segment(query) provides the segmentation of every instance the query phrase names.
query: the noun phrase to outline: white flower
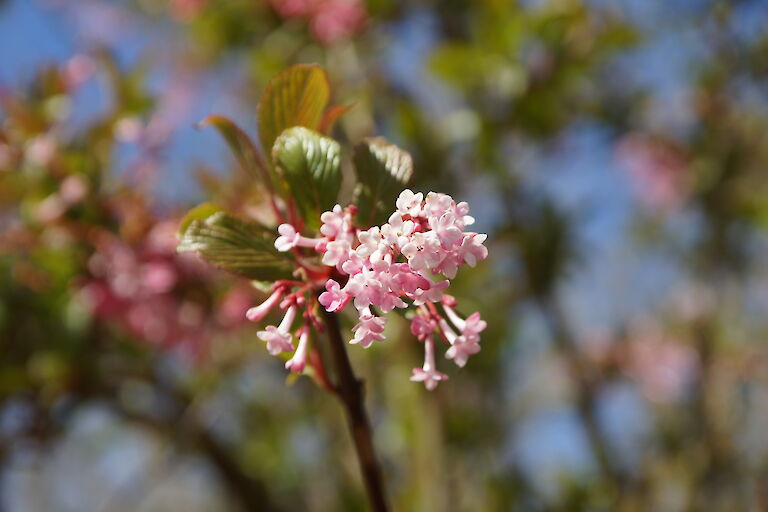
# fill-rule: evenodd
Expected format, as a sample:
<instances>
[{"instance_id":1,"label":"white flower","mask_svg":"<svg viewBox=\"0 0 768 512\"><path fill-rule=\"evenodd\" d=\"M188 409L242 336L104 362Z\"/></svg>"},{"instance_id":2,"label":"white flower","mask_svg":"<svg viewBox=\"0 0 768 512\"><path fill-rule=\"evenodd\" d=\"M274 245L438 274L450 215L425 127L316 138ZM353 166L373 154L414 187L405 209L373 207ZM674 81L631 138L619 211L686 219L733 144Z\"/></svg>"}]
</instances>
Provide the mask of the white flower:
<instances>
[{"instance_id":1,"label":"white flower","mask_svg":"<svg viewBox=\"0 0 768 512\"><path fill-rule=\"evenodd\" d=\"M291 224L281 224L278 228L278 232L280 235L276 240L274 244L277 249L282 252L288 251L297 246L300 236L300 235Z\"/></svg>"}]
</instances>

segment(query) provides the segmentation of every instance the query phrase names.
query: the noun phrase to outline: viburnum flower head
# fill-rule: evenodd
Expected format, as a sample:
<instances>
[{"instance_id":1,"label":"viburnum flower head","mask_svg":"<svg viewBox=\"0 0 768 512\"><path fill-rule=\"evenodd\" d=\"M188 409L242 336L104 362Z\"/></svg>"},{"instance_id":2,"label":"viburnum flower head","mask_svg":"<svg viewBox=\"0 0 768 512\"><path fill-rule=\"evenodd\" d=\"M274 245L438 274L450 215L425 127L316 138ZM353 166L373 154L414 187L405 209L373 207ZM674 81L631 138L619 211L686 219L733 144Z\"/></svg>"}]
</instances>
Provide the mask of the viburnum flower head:
<instances>
[{"instance_id":1,"label":"viburnum flower head","mask_svg":"<svg viewBox=\"0 0 768 512\"><path fill-rule=\"evenodd\" d=\"M278 327L270 326L258 333L270 353L294 352L285 367L298 374L304 370L309 348L309 333L312 326L320 325L315 308L324 307L328 312L339 313L351 303L359 316L350 342L366 348L385 339L386 313L396 309L412 309L411 331L424 346L425 356L423 366L414 369L411 380L421 382L430 390L448 377L436 369L435 353L439 342L448 345L444 356L462 368L480 349L480 333L487 325L476 312L464 319L455 309L456 299L444 293L462 265L474 266L487 257L486 235L466 230L474 221L465 202L456 203L449 195L431 192L426 195L405 189L397 198L394 211L385 224L364 229L354 224L357 208L353 205L343 208L339 205L321 215L321 224L316 239L301 235L301 227L286 223L279 225L275 247L280 251L293 251L304 260L309 257L308 250L320 256L324 272L313 271L313 282L281 281L274 284L272 293L264 303L248 310L248 320L259 321L278 305L286 312ZM316 301L305 300L305 294L320 283L325 288ZM306 308L302 325L294 333L293 325L301 308ZM293 342L294 335L299 338L299 346L295 349Z\"/></svg>"}]
</instances>

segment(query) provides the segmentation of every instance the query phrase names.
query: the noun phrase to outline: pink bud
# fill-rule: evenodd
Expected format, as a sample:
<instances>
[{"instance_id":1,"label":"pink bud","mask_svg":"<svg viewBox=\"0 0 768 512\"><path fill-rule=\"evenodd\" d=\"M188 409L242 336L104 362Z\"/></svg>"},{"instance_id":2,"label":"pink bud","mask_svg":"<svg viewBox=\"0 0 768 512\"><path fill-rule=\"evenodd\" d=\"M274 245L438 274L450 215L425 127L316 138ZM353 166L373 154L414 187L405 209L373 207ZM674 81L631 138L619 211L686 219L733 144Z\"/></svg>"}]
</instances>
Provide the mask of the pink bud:
<instances>
[{"instance_id":1,"label":"pink bud","mask_svg":"<svg viewBox=\"0 0 768 512\"><path fill-rule=\"evenodd\" d=\"M250 308L246 313L246 317L249 321L258 322L262 320L280 300L285 291L285 288L281 286L274 291L263 303L258 306Z\"/></svg>"},{"instance_id":2,"label":"pink bud","mask_svg":"<svg viewBox=\"0 0 768 512\"><path fill-rule=\"evenodd\" d=\"M294 373L301 373L303 370L306 364L307 353L309 341L309 329L307 326L303 326L300 330L299 341L298 347L292 358L287 361L285 365L285 368Z\"/></svg>"}]
</instances>

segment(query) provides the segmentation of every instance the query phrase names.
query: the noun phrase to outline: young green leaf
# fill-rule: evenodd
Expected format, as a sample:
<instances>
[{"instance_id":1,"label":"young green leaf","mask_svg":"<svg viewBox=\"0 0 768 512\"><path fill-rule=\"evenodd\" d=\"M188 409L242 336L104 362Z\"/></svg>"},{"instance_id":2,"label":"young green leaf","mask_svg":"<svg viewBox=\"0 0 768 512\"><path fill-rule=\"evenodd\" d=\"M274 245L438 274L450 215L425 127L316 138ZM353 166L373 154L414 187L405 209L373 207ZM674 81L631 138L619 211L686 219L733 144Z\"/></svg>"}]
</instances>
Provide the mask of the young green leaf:
<instances>
[{"instance_id":1,"label":"young green leaf","mask_svg":"<svg viewBox=\"0 0 768 512\"><path fill-rule=\"evenodd\" d=\"M248 222L237 218L225 212L219 211L203 219L199 216L191 220L184 231L178 248L178 252L195 252L211 264L253 280L271 281L291 278L294 266L290 257L285 253L278 252L274 247L273 242L275 238L274 232L254 222ZM194 215L195 209L189 215Z\"/></svg>"},{"instance_id":2,"label":"young green leaf","mask_svg":"<svg viewBox=\"0 0 768 512\"><path fill-rule=\"evenodd\" d=\"M284 130L296 126L301 126L315 130L319 127L330 98L330 85L325 71L317 65L298 64L291 67L276 75L269 83L260 100L258 110L259 133L263 148L268 151L272 148L276 139Z\"/></svg>"},{"instance_id":3,"label":"young green leaf","mask_svg":"<svg viewBox=\"0 0 768 512\"><path fill-rule=\"evenodd\" d=\"M410 180L413 173L412 155L380 137L364 139L355 146L353 159L358 183L355 194L355 203L359 208L358 218L364 223L375 224L381 214L391 210L397 196Z\"/></svg>"},{"instance_id":4,"label":"young green leaf","mask_svg":"<svg viewBox=\"0 0 768 512\"><path fill-rule=\"evenodd\" d=\"M221 211L221 209L210 203L204 203L189 211L180 222L179 228L177 234L178 238L181 240L192 222L198 220L204 220L211 216L215 213Z\"/></svg>"},{"instance_id":5,"label":"young green leaf","mask_svg":"<svg viewBox=\"0 0 768 512\"><path fill-rule=\"evenodd\" d=\"M293 200L306 223L311 226L318 226L321 212L331 209L335 205L342 180L340 164L341 156L339 144L334 140L302 127L295 127L285 130L275 142L273 149L273 160L287 183Z\"/></svg>"}]
</instances>

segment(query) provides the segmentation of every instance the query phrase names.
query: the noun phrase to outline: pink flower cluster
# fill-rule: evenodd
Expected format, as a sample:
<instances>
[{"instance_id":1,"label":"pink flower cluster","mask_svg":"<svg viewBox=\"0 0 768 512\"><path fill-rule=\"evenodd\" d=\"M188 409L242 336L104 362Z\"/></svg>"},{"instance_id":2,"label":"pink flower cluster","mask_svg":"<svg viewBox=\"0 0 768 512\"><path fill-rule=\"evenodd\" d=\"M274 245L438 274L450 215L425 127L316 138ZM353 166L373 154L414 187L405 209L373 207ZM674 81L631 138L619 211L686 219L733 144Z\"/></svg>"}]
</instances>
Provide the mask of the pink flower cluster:
<instances>
[{"instance_id":1,"label":"pink flower cluster","mask_svg":"<svg viewBox=\"0 0 768 512\"><path fill-rule=\"evenodd\" d=\"M310 249L322 255L322 263L330 268L318 301L328 312L340 312L351 302L358 313L358 323L354 326L352 342L366 348L383 339L386 320L382 315L396 308L415 307L416 313L412 319L412 331L425 346L424 367L415 369L411 380L424 382L429 390L448 377L437 371L434 358L436 331L448 347L446 356L462 368L470 356L480 351L479 334L486 326L478 312L464 319L454 310L455 300L444 293L449 284L449 279L455 277L458 267L465 264L472 266L487 257L486 235L464 230L474 222L466 202L457 203L448 195L431 192L425 196L405 189L396 200L396 210L383 225L364 230L355 228L353 220L357 208L353 206L343 209L339 205L321 215L320 238L302 236L291 224L281 224L275 246L280 251L300 251ZM278 303L287 312L279 326L270 326L258 334L272 354L293 351L291 328L308 287L305 283L297 293L287 294L295 282L277 282L271 296L261 305L248 311L248 320L259 321ZM308 307L304 322L297 333L300 338L299 348L285 366L294 371L302 371L306 357L307 334L312 323L319 324ZM435 305L442 306L442 314Z\"/></svg>"}]
</instances>

